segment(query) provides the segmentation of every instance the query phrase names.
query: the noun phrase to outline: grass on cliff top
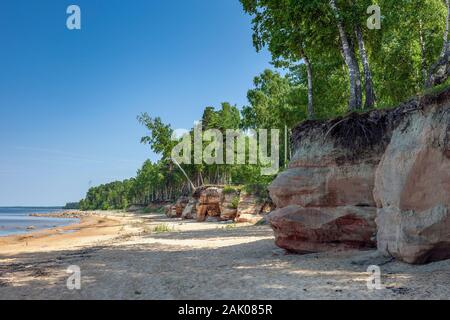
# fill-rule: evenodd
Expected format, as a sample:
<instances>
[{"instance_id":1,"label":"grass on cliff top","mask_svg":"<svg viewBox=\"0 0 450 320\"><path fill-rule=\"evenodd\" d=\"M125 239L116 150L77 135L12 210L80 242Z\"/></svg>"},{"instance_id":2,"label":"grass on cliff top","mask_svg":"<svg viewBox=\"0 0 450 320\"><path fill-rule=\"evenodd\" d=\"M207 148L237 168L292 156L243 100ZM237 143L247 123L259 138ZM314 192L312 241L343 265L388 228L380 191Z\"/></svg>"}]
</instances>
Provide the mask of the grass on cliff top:
<instances>
[{"instance_id":1,"label":"grass on cliff top","mask_svg":"<svg viewBox=\"0 0 450 320\"><path fill-rule=\"evenodd\" d=\"M450 89L450 78L445 81L445 82L441 84L428 89L425 89L422 94L422 96L429 95L438 95L444 92L449 89Z\"/></svg>"},{"instance_id":2,"label":"grass on cliff top","mask_svg":"<svg viewBox=\"0 0 450 320\"><path fill-rule=\"evenodd\" d=\"M396 106L383 106L377 105L375 109L365 110L356 110L334 118L326 120L312 120L306 121L295 128L292 133L293 141L300 141L305 132L311 132L312 129L320 131L325 142L328 138L332 138L336 147L338 146L350 151L349 159L356 159L368 151L383 149L389 141L388 135L398 124L405 114L419 109L428 104L441 103L448 101L450 94L450 78L444 83L422 91L415 96Z\"/></svg>"},{"instance_id":3,"label":"grass on cliff top","mask_svg":"<svg viewBox=\"0 0 450 320\"><path fill-rule=\"evenodd\" d=\"M223 193L226 194L231 194L238 193L242 190L243 186L239 185L236 186L228 185L223 188Z\"/></svg>"},{"instance_id":4,"label":"grass on cliff top","mask_svg":"<svg viewBox=\"0 0 450 320\"><path fill-rule=\"evenodd\" d=\"M223 193L227 195L230 194L239 194L243 192L248 194L252 194L256 196L258 200L263 202L269 199L267 188L269 184L273 181L273 177L266 177L261 181L250 183L243 185L228 185L223 187ZM239 202L239 198L233 198L233 208L237 208Z\"/></svg>"}]
</instances>

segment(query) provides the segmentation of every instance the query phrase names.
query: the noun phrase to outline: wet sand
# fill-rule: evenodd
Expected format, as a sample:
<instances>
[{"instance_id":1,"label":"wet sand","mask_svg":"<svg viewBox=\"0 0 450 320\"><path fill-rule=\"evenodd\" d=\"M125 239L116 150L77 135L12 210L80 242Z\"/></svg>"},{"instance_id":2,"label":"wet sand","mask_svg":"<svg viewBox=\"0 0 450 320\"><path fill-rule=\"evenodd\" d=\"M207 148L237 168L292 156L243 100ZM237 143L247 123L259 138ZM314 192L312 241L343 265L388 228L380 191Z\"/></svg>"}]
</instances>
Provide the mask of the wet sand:
<instances>
[{"instance_id":1,"label":"wet sand","mask_svg":"<svg viewBox=\"0 0 450 320\"><path fill-rule=\"evenodd\" d=\"M27 253L35 253L66 249L70 249L85 245L89 245L97 241L112 238L120 234L120 230L123 225L122 221L124 217L115 216L111 213L106 213L102 215L92 214L88 214L78 215L74 213L71 217L80 219L80 223L72 224L67 226L43 230L30 233L0 237L0 256L6 256ZM51 214L50 217L61 217L57 214Z\"/></svg>"}]
</instances>

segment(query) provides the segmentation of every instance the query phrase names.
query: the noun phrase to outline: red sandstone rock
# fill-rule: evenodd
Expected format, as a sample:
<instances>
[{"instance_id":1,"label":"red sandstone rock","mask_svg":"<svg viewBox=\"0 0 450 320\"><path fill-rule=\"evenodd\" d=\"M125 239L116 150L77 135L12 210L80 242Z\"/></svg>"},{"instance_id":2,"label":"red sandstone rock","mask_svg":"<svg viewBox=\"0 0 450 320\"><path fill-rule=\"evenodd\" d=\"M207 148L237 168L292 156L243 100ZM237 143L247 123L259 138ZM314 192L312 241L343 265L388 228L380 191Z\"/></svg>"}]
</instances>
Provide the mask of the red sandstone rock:
<instances>
[{"instance_id":1,"label":"red sandstone rock","mask_svg":"<svg viewBox=\"0 0 450 320\"><path fill-rule=\"evenodd\" d=\"M256 223L263 219L262 210L264 204L255 195L247 193L243 191L240 195L240 198L237 210L236 223Z\"/></svg>"},{"instance_id":2,"label":"red sandstone rock","mask_svg":"<svg viewBox=\"0 0 450 320\"><path fill-rule=\"evenodd\" d=\"M317 126L303 132L296 144L296 152L287 170L278 175L269 188L270 195L278 210L270 214L268 219L275 231L276 244L285 249L302 253L352 248L363 248L374 247L376 205L373 194L375 170L382 156L382 152L377 148L360 155L355 156L352 151L335 145L335 141Z\"/></svg>"},{"instance_id":3,"label":"red sandstone rock","mask_svg":"<svg viewBox=\"0 0 450 320\"><path fill-rule=\"evenodd\" d=\"M209 217L214 217L219 221L221 213L220 206L222 199L222 189L215 187L210 187L199 191L197 210L197 215L196 217L197 221L201 222L205 221Z\"/></svg>"},{"instance_id":4,"label":"red sandstone rock","mask_svg":"<svg viewBox=\"0 0 450 320\"><path fill-rule=\"evenodd\" d=\"M377 220L378 230L378 248L382 252L393 256L408 263L419 264L450 258L450 160L448 156L450 137L450 109L447 105L428 109L425 113L418 112L404 119L402 124L395 131L376 173L376 187L374 192L379 208Z\"/></svg>"},{"instance_id":5,"label":"red sandstone rock","mask_svg":"<svg viewBox=\"0 0 450 320\"><path fill-rule=\"evenodd\" d=\"M168 218L175 218L177 217L176 206L174 205L166 205L165 208L165 213Z\"/></svg>"},{"instance_id":6,"label":"red sandstone rock","mask_svg":"<svg viewBox=\"0 0 450 320\"><path fill-rule=\"evenodd\" d=\"M176 203L175 206L176 215L178 218L182 217L183 212L186 207L188 204L190 199L187 197L180 197Z\"/></svg>"},{"instance_id":7,"label":"red sandstone rock","mask_svg":"<svg viewBox=\"0 0 450 320\"><path fill-rule=\"evenodd\" d=\"M235 220L237 213L237 207L236 205L239 201L239 194L236 190L236 192L226 193L224 193L220 204L220 209L221 213L220 218L223 221Z\"/></svg>"},{"instance_id":8,"label":"red sandstone rock","mask_svg":"<svg viewBox=\"0 0 450 320\"><path fill-rule=\"evenodd\" d=\"M258 200L257 196L237 191L224 193L222 187L206 186L197 189L191 199L183 198L178 201L175 207L176 215L179 216L182 208L181 218L186 219L195 219L200 222L209 221L230 221L255 223L261 220L273 207L273 205L266 205Z\"/></svg>"},{"instance_id":9,"label":"red sandstone rock","mask_svg":"<svg viewBox=\"0 0 450 320\"><path fill-rule=\"evenodd\" d=\"M373 197L374 175L376 164L370 162L354 163L349 162L339 166L336 164L326 168L320 167L300 167L290 168L279 175L269 188L271 197L278 208L292 205L298 205L304 207L333 207L353 205L366 206L375 206L375 202ZM320 165L319 160L315 165Z\"/></svg>"},{"instance_id":10,"label":"red sandstone rock","mask_svg":"<svg viewBox=\"0 0 450 320\"><path fill-rule=\"evenodd\" d=\"M194 198L190 198L188 203L183 211L181 218L185 220L196 219L197 211L197 200Z\"/></svg>"},{"instance_id":11,"label":"red sandstone rock","mask_svg":"<svg viewBox=\"0 0 450 320\"><path fill-rule=\"evenodd\" d=\"M276 239L276 244L280 247L298 253L309 253L333 250L370 248L376 245L374 238L376 231L376 227L374 221L376 214L376 209L372 208L356 207L352 206L331 208L305 208L291 204L290 206L277 210L268 215L268 219L274 230Z\"/></svg>"}]
</instances>

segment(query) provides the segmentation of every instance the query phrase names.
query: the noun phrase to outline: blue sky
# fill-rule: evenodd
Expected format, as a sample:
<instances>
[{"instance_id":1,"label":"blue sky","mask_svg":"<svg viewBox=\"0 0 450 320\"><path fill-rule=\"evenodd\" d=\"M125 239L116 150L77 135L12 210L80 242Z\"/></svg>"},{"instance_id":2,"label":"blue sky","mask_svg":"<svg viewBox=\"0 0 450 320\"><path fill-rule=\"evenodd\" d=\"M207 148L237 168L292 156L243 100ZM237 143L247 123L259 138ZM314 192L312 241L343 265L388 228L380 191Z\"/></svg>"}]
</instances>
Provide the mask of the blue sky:
<instances>
[{"instance_id":1,"label":"blue sky","mask_svg":"<svg viewBox=\"0 0 450 320\"><path fill-rule=\"evenodd\" d=\"M0 14L0 121L0 206L25 205L59 205L82 198L89 186L132 177L145 159L157 160L147 146L139 144L139 138L147 132L136 122L136 116L142 112L161 117L175 128L188 128L200 117L204 107L209 105L218 106L223 100L245 106L247 90L251 88L253 77L270 66L268 52L256 53L251 42L251 18L244 13L238 0L70 0L2 0ZM82 31L69 31L66 27L66 8L71 4L79 5L82 12Z\"/></svg>"}]
</instances>

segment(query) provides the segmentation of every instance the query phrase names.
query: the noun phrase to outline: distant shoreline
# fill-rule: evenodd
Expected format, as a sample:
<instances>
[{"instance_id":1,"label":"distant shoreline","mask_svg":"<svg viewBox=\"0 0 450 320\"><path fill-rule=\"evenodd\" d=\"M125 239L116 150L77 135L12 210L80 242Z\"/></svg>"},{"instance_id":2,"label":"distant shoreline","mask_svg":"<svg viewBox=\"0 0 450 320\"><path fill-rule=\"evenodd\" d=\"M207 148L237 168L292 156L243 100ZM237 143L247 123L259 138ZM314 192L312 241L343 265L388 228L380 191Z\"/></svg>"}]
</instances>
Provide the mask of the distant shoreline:
<instances>
[{"instance_id":1,"label":"distant shoreline","mask_svg":"<svg viewBox=\"0 0 450 320\"><path fill-rule=\"evenodd\" d=\"M65 208L62 206L0 206L0 209L9 209L13 208L20 209L59 209L63 210Z\"/></svg>"},{"instance_id":2,"label":"distant shoreline","mask_svg":"<svg viewBox=\"0 0 450 320\"><path fill-rule=\"evenodd\" d=\"M63 209L60 207L0 207L0 237L2 238L12 236L25 235L29 235L35 232L40 232L52 229L65 227L80 223L80 213L76 214Z\"/></svg>"},{"instance_id":3,"label":"distant shoreline","mask_svg":"<svg viewBox=\"0 0 450 320\"><path fill-rule=\"evenodd\" d=\"M87 216L91 216L94 214L90 212L81 211L77 210L65 210L63 211L54 212L48 213L30 213L29 216L34 217L54 218L71 219L75 219L73 218L79 219Z\"/></svg>"},{"instance_id":4,"label":"distant shoreline","mask_svg":"<svg viewBox=\"0 0 450 320\"><path fill-rule=\"evenodd\" d=\"M94 237L100 239L114 237L118 234L122 225L120 222L122 218L116 215L107 212L103 215L93 212L71 211L73 212L59 212L39 215L40 217L59 218L75 218L79 221L64 226L32 231L28 233L14 234L0 237L0 254L6 255L30 252L37 252L55 249L57 250L70 248L75 245L80 244L84 244L84 239L91 241Z\"/></svg>"}]
</instances>

